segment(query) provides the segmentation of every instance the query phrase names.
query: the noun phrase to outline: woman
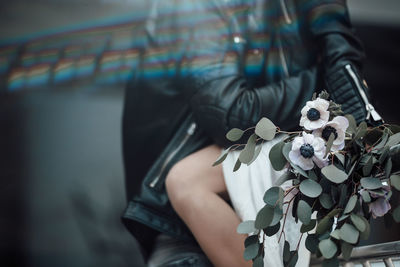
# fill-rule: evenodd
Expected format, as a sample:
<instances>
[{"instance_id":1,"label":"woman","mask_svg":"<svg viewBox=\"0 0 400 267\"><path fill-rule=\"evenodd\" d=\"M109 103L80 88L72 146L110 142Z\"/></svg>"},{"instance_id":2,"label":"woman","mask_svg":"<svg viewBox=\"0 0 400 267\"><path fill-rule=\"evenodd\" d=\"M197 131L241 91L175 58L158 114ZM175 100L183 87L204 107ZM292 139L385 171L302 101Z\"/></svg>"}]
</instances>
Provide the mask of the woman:
<instances>
[{"instance_id":1,"label":"woman","mask_svg":"<svg viewBox=\"0 0 400 267\"><path fill-rule=\"evenodd\" d=\"M226 264L229 255L242 264L241 259L244 236L235 235L235 230L240 219L226 203L226 190L221 167L209 168L220 152L220 147L231 145L224 136L228 130L235 127L245 129L255 125L261 117L266 116L283 129L290 130L297 127L301 108L316 90L327 89L334 101L342 104L343 112L352 114L359 122L366 119L378 119L367 99L362 97L365 87L359 71L363 57L362 47L352 31L344 0L267 0L241 1L181 0L161 1L155 0L146 25L146 34L149 38L149 49L143 53L137 78L127 87L123 124L124 152L128 205L123 217L124 222L146 251L150 251L159 231L178 239L187 240L192 236L171 208L169 200L196 238L209 257L217 266ZM219 222L227 220L231 223L222 227L217 223L207 228L217 217ZM199 201L185 203L188 191ZM196 212L205 216L192 217L191 211L197 203ZM214 208L217 213L203 212L204 207ZM168 197L165 191L165 179L168 175L167 183ZM200 150L211 143L216 145ZM219 240L214 234L223 235ZM151 106L143 98L153 102ZM226 172L225 182L229 184Z\"/></svg>"}]
</instances>

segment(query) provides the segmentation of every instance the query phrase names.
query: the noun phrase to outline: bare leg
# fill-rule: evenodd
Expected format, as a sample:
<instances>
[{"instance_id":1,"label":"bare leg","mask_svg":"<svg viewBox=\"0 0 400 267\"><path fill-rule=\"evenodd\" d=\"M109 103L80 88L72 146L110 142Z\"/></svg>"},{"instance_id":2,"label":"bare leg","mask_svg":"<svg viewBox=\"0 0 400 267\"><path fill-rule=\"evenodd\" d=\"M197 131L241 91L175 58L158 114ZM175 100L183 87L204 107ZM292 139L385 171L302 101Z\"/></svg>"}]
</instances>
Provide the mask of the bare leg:
<instances>
[{"instance_id":1,"label":"bare leg","mask_svg":"<svg viewBox=\"0 0 400 267\"><path fill-rule=\"evenodd\" d=\"M221 165L212 168L212 164L219 155L221 150L217 146L213 145L205 148L187 157L176 164L169 173L166 182L166 186L169 198L175 210L184 221L192 232L201 247L212 263L216 266L220 267L224 266L235 267L252 266L251 261L246 262L243 258L244 244L245 235L239 235L236 230L240 220L232 209L224 200L221 195L226 193L226 184L225 186Z\"/></svg>"}]
</instances>

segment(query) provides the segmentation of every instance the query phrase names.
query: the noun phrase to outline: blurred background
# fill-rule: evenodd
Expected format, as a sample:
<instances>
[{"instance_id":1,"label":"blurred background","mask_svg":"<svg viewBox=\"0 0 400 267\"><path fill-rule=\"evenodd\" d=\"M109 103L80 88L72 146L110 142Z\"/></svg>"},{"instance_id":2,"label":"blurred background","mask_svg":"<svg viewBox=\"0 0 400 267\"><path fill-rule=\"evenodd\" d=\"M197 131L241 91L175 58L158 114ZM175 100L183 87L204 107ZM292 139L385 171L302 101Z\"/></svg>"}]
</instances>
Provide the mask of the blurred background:
<instances>
[{"instance_id":1,"label":"blurred background","mask_svg":"<svg viewBox=\"0 0 400 267\"><path fill-rule=\"evenodd\" d=\"M138 61L138 48L145 46L144 36L139 31L143 18L149 13L149 0L1 0L0 5L0 223L0 260L4 266L144 266L136 242L120 223L120 216L125 206L125 198L121 146L121 117L124 87ZM364 42L367 54L365 75L370 86L375 106L388 122L400 123L397 99L400 53L400 0L349 0L348 4L357 34ZM389 229L380 226L367 243L400 240L399 228Z\"/></svg>"}]
</instances>

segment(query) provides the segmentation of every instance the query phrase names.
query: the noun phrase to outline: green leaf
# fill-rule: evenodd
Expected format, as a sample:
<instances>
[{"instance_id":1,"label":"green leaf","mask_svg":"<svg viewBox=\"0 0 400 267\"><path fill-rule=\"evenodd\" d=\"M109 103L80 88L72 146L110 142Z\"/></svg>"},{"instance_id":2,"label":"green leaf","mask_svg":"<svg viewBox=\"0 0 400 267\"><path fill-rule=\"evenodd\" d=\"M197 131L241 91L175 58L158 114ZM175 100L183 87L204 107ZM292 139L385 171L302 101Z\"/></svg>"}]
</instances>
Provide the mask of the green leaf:
<instances>
[{"instance_id":1,"label":"green leaf","mask_svg":"<svg viewBox=\"0 0 400 267\"><path fill-rule=\"evenodd\" d=\"M350 259L352 251L354 247L350 244L345 242L341 242L341 249L343 258L347 261Z\"/></svg>"},{"instance_id":2,"label":"green leaf","mask_svg":"<svg viewBox=\"0 0 400 267\"><path fill-rule=\"evenodd\" d=\"M313 180L309 179L305 179L307 180L302 181L299 188L301 192L302 193L307 196L313 198L315 198L319 196L322 192L322 187L318 183Z\"/></svg>"},{"instance_id":3,"label":"green leaf","mask_svg":"<svg viewBox=\"0 0 400 267\"><path fill-rule=\"evenodd\" d=\"M254 154L252 160L248 163L246 164L249 165L255 161L259 155L262 149L262 145L257 145L259 146L256 146Z\"/></svg>"},{"instance_id":4,"label":"green leaf","mask_svg":"<svg viewBox=\"0 0 400 267\"><path fill-rule=\"evenodd\" d=\"M265 205L258 213L256 217L255 224L255 228L258 229L263 229L269 226L271 223L273 219L274 215L274 208L267 205Z\"/></svg>"},{"instance_id":5,"label":"green leaf","mask_svg":"<svg viewBox=\"0 0 400 267\"><path fill-rule=\"evenodd\" d=\"M344 116L348 119L349 123L349 125L347 129L347 132L351 133L355 133L357 128L357 124L355 118L351 115L349 114Z\"/></svg>"},{"instance_id":6,"label":"green leaf","mask_svg":"<svg viewBox=\"0 0 400 267\"><path fill-rule=\"evenodd\" d=\"M365 165L363 167L363 174L364 176L368 176L371 172L373 165L373 158L374 157L370 156L367 161Z\"/></svg>"},{"instance_id":7,"label":"green leaf","mask_svg":"<svg viewBox=\"0 0 400 267\"><path fill-rule=\"evenodd\" d=\"M386 159L389 154L390 150L390 148L389 147L385 147L382 152L379 158L379 163L382 165Z\"/></svg>"},{"instance_id":8,"label":"green leaf","mask_svg":"<svg viewBox=\"0 0 400 267\"><path fill-rule=\"evenodd\" d=\"M278 185L282 185L285 182L289 180L295 179L296 178L295 174L289 171L287 171L283 173L278 179L275 183L275 185L280 186Z\"/></svg>"},{"instance_id":9,"label":"green leaf","mask_svg":"<svg viewBox=\"0 0 400 267\"><path fill-rule=\"evenodd\" d=\"M361 216L355 214L351 214L350 217L351 220L355 226L360 232L364 232L365 231L367 226L366 225L364 221L364 220L361 219Z\"/></svg>"},{"instance_id":10,"label":"green leaf","mask_svg":"<svg viewBox=\"0 0 400 267\"><path fill-rule=\"evenodd\" d=\"M290 259L290 246L289 242L285 240L284 244L283 255L283 260L284 262L288 262Z\"/></svg>"},{"instance_id":11,"label":"green leaf","mask_svg":"<svg viewBox=\"0 0 400 267\"><path fill-rule=\"evenodd\" d=\"M280 222L272 226L270 226L264 229L264 233L268 236L272 236L276 234L279 230L281 225Z\"/></svg>"},{"instance_id":12,"label":"green leaf","mask_svg":"<svg viewBox=\"0 0 400 267\"><path fill-rule=\"evenodd\" d=\"M369 192L367 190L363 190L362 192L361 190L361 195L364 202L369 203L371 202L371 198Z\"/></svg>"},{"instance_id":13,"label":"green leaf","mask_svg":"<svg viewBox=\"0 0 400 267\"><path fill-rule=\"evenodd\" d=\"M255 221L253 220L247 220L249 221L244 221L239 224L237 228L237 233L242 234L247 234L252 233L256 231L255 226Z\"/></svg>"},{"instance_id":14,"label":"green leaf","mask_svg":"<svg viewBox=\"0 0 400 267\"><path fill-rule=\"evenodd\" d=\"M252 267L264 267L263 257L261 256L259 256L254 259Z\"/></svg>"},{"instance_id":15,"label":"green leaf","mask_svg":"<svg viewBox=\"0 0 400 267\"><path fill-rule=\"evenodd\" d=\"M281 208L284 194L283 188L276 186L268 189L265 193L263 199L266 204L273 207L278 204Z\"/></svg>"},{"instance_id":16,"label":"green leaf","mask_svg":"<svg viewBox=\"0 0 400 267\"><path fill-rule=\"evenodd\" d=\"M310 223L311 219L311 212L312 214L311 208L308 204L308 203L303 200L300 200L297 207L297 215L299 219L303 224L307 225Z\"/></svg>"},{"instance_id":17,"label":"green leaf","mask_svg":"<svg viewBox=\"0 0 400 267\"><path fill-rule=\"evenodd\" d=\"M399 192L400 190L400 175L391 175L390 177L390 181L391 185L395 187Z\"/></svg>"},{"instance_id":18,"label":"green leaf","mask_svg":"<svg viewBox=\"0 0 400 267\"><path fill-rule=\"evenodd\" d=\"M331 133L328 140L326 144L326 151L324 157L325 158L331 150L331 148L335 139L335 137L334 133Z\"/></svg>"},{"instance_id":19,"label":"green leaf","mask_svg":"<svg viewBox=\"0 0 400 267\"><path fill-rule=\"evenodd\" d=\"M397 207L397 208L392 211L392 215L394 220L398 223L400 223L400 206Z\"/></svg>"},{"instance_id":20,"label":"green leaf","mask_svg":"<svg viewBox=\"0 0 400 267\"><path fill-rule=\"evenodd\" d=\"M327 166L322 168L321 171L324 176L329 180L332 182L337 183L337 184L342 183L346 180L347 180L348 176L345 172L337 168L337 167L333 165L329 165Z\"/></svg>"},{"instance_id":21,"label":"green leaf","mask_svg":"<svg viewBox=\"0 0 400 267\"><path fill-rule=\"evenodd\" d=\"M239 140L243 135L244 131L240 129L236 128L231 129L226 135L226 138L231 141L234 142Z\"/></svg>"},{"instance_id":22,"label":"green leaf","mask_svg":"<svg viewBox=\"0 0 400 267\"><path fill-rule=\"evenodd\" d=\"M360 138L364 137L367 132L367 126L366 121L365 123L364 121L360 123L358 127L354 138L352 139L355 141Z\"/></svg>"},{"instance_id":23,"label":"green leaf","mask_svg":"<svg viewBox=\"0 0 400 267\"><path fill-rule=\"evenodd\" d=\"M241 164L240 159L238 158L234 166L233 171L234 172L235 172L240 168Z\"/></svg>"},{"instance_id":24,"label":"green leaf","mask_svg":"<svg viewBox=\"0 0 400 267\"><path fill-rule=\"evenodd\" d=\"M352 212L355 207L357 203L358 198L357 195L352 195L354 196L351 196L346 205L344 212L346 214Z\"/></svg>"},{"instance_id":25,"label":"green leaf","mask_svg":"<svg viewBox=\"0 0 400 267\"><path fill-rule=\"evenodd\" d=\"M288 267L295 267L296 264L298 260L298 251L291 251L290 254L290 260L283 266Z\"/></svg>"},{"instance_id":26,"label":"green leaf","mask_svg":"<svg viewBox=\"0 0 400 267\"><path fill-rule=\"evenodd\" d=\"M353 226L351 224L345 223L340 229L340 236L342 240L351 244L356 244L358 240L359 236L359 231Z\"/></svg>"},{"instance_id":27,"label":"green leaf","mask_svg":"<svg viewBox=\"0 0 400 267\"><path fill-rule=\"evenodd\" d=\"M390 157L389 158L386 162L385 167L385 178L388 179L389 179L390 173L391 175L392 165L392 161Z\"/></svg>"},{"instance_id":28,"label":"green leaf","mask_svg":"<svg viewBox=\"0 0 400 267\"><path fill-rule=\"evenodd\" d=\"M365 189L369 189L372 190L381 188L383 186L380 180L380 179L372 177L366 177L368 178L363 178L360 180L361 184Z\"/></svg>"},{"instance_id":29,"label":"green leaf","mask_svg":"<svg viewBox=\"0 0 400 267\"><path fill-rule=\"evenodd\" d=\"M255 129L255 133L260 137L263 139L268 141L273 139L275 137L276 131L276 126L268 119L264 117L258 122Z\"/></svg>"},{"instance_id":30,"label":"green leaf","mask_svg":"<svg viewBox=\"0 0 400 267\"><path fill-rule=\"evenodd\" d=\"M221 152L221 154L213 164L212 166L215 166L221 164L226 158L228 154L231 147L230 147L226 149Z\"/></svg>"},{"instance_id":31,"label":"green leaf","mask_svg":"<svg viewBox=\"0 0 400 267\"><path fill-rule=\"evenodd\" d=\"M343 167L345 163L345 156L343 154L337 153L335 155L336 159L337 157L338 159L342 165Z\"/></svg>"},{"instance_id":32,"label":"green leaf","mask_svg":"<svg viewBox=\"0 0 400 267\"><path fill-rule=\"evenodd\" d=\"M314 229L316 225L316 220L314 219L312 219L309 224L306 225L304 224L303 223L300 229L300 232L303 233L308 232Z\"/></svg>"},{"instance_id":33,"label":"green leaf","mask_svg":"<svg viewBox=\"0 0 400 267\"><path fill-rule=\"evenodd\" d=\"M245 247L247 247L251 245L252 244L257 244L259 243L259 239L258 234L254 235L251 235L246 238L244 243Z\"/></svg>"},{"instance_id":34,"label":"green leaf","mask_svg":"<svg viewBox=\"0 0 400 267\"><path fill-rule=\"evenodd\" d=\"M344 214L346 215L342 215L338 220L338 222L340 222L346 219L351 215L348 214Z\"/></svg>"},{"instance_id":35,"label":"green leaf","mask_svg":"<svg viewBox=\"0 0 400 267\"><path fill-rule=\"evenodd\" d=\"M316 230L316 233L320 235L321 234L325 233L332 225L333 223L333 219L327 216L326 215L323 219L318 222Z\"/></svg>"},{"instance_id":36,"label":"green leaf","mask_svg":"<svg viewBox=\"0 0 400 267\"><path fill-rule=\"evenodd\" d=\"M316 252L319 242L319 241L316 235L314 234L309 234L306 239L305 244L306 247L310 252L314 254Z\"/></svg>"},{"instance_id":37,"label":"green leaf","mask_svg":"<svg viewBox=\"0 0 400 267\"><path fill-rule=\"evenodd\" d=\"M397 133L389 137L388 142L387 140L386 146L391 147L399 143L400 143L400 133Z\"/></svg>"},{"instance_id":38,"label":"green leaf","mask_svg":"<svg viewBox=\"0 0 400 267\"><path fill-rule=\"evenodd\" d=\"M258 254L259 249L260 245L259 243L254 243L245 248L243 257L246 261L254 259Z\"/></svg>"},{"instance_id":39,"label":"green leaf","mask_svg":"<svg viewBox=\"0 0 400 267\"><path fill-rule=\"evenodd\" d=\"M269 153L269 157L271 164L274 169L274 170L278 171L282 170L285 166L287 162L287 161L282 151L285 144L283 141L276 143L271 149Z\"/></svg>"},{"instance_id":40,"label":"green leaf","mask_svg":"<svg viewBox=\"0 0 400 267\"><path fill-rule=\"evenodd\" d=\"M283 216L283 212L280 206L279 205L275 207L274 210L273 218L270 224L271 226L275 225L279 223Z\"/></svg>"},{"instance_id":41,"label":"green leaf","mask_svg":"<svg viewBox=\"0 0 400 267\"><path fill-rule=\"evenodd\" d=\"M330 259L324 259L322 263L322 267L339 267L339 261L337 257L334 257Z\"/></svg>"},{"instance_id":42,"label":"green leaf","mask_svg":"<svg viewBox=\"0 0 400 267\"><path fill-rule=\"evenodd\" d=\"M255 152L256 142L256 135L254 134L252 134L249 138L245 147L241 152L239 155L239 159L241 162L246 164L250 162L253 158Z\"/></svg>"},{"instance_id":43,"label":"green leaf","mask_svg":"<svg viewBox=\"0 0 400 267\"><path fill-rule=\"evenodd\" d=\"M337 247L335 243L331 240L329 239L325 239L320 242L318 248L319 246L319 249L324 258L329 259L333 257L336 253L337 251Z\"/></svg>"},{"instance_id":44,"label":"green leaf","mask_svg":"<svg viewBox=\"0 0 400 267\"><path fill-rule=\"evenodd\" d=\"M370 232L370 225L367 219L361 216L358 218L361 218L363 220L366 227L364 231L360 233L360 240L367 240L369 238Z\"/></svg>"},{"instance_id":45,"label":"green leaf","mask_svg":"<svg viewBox=\"0 0 400 267\"><path fill-rule=\"evenodd\" d=\"M339 229L335 229L334 231L330 233L330 235L331 237L337 239L335 240L340 240L340 231Z\"/></svg>"},{"instance_id":46,"label":"green leaf","mask_svg":"<svg viewBox=\"0 0 400 267\"><path fill-rule=\"evenodd\" d=\"M328 209L330 209L333 205L334 204L332 200L332 198L329 194L323 193L319 196L319 200L323 208Z\"/></svg>"}]
</instances>

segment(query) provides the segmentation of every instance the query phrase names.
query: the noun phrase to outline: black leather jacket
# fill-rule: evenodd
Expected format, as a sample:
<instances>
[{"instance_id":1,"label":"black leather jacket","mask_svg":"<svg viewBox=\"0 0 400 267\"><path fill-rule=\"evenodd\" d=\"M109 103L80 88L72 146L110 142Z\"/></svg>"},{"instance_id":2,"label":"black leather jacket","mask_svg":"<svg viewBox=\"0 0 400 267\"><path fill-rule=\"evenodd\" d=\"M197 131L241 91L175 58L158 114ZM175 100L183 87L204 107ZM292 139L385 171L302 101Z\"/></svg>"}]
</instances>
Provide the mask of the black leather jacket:
<instances>
[{"instance_id":1,"label":"black leather jacket","mask_svg":"<svg viewBox=\"0 0 400 267\"><path fill-rule=\"evenodd\" d=\"M334 101L341 103L344 111L353 114L359 122L372 115L376 120L380 119L365 95L365 84L360 77L361 62L364 56L362 46L352 31L345 2L340 0L284 0L224 1L220 0L196 1L178 0L158 1L154 3L143 29L146 39L146 49L142 50L140 68L135 70L136 76L127 86L123 120L123 146L128 206L123 216L123 222L145 248L150 248L153 239L157 232L163 232L182 239L193 237L172 209L165 191L164 180L170 168L179 160L210 143L215 143L222 146L229 145L225 137L226 132L233 127L246 128L255 125L261 117L266 116L283 129L292 129L298 127L301 109L316 90L327 89Z\"/></svg>"}]
</instances>

